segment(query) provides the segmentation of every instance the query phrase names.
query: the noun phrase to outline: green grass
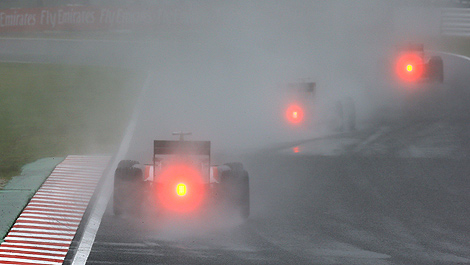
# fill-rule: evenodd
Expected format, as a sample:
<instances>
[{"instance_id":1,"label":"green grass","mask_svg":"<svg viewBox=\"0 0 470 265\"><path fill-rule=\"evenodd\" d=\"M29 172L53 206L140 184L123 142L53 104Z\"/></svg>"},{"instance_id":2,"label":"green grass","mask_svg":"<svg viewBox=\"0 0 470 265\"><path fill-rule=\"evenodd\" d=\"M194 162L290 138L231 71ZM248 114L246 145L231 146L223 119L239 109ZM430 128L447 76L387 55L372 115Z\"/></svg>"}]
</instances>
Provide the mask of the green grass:
<instances>
[{"instance_id":1,"label":"green grass","mask_svg":"<svg viewBox=\"0 0 470 265\"><path fill-rule=\"evenodd\" d=\"M0 63L0 175L1 183L15 175L20 173L21 166L43 157L60 156L65 156L69 154L102 154L114 152L121 138L135 102L137 94L142 85L144 75L117 68L108 68L104 67L34 64Z\"/></svg>"}]
</instances>

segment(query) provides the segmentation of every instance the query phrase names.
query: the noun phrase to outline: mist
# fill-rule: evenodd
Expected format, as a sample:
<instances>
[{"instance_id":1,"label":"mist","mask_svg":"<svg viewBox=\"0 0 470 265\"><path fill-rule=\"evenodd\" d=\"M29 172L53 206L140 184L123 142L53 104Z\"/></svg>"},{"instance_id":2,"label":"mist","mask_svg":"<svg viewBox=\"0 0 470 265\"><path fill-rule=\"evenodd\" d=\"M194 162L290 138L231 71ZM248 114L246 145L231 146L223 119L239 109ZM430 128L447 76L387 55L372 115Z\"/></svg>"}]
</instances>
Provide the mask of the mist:
<instances>
[{"instance_id":1,"label":"mist","mask_svg":"<svg viewBox=\"0 0 470 265\"><path fill-rule=\"evenodd\" d=\"M317 83L315 104L324 108L320 113L329 111L334 101L347 96L355 100L359 119L366 119L372 108L369 103L368 92L373 85L371 72L377 64L377 60L391 36L393 18L392 5L387 1L301 1L289 2L285 1L225 2L210 2L186 3L197 17L198 23L189 30L175 31L175 34L166 33L156 42L152 55L154 61L151 73L152 82L147 98L145 109L146 123L148 127L147 144L153 139L171 139L171 132L177 130L191 131L195 140L211 140L215 149L229 151L260 147L275 143L303 139L315 136L315 126L301 130L291 130L282 118L281 104L284 100L283 95L289 83L307 79Z\"/></svg>"}]
</instances>

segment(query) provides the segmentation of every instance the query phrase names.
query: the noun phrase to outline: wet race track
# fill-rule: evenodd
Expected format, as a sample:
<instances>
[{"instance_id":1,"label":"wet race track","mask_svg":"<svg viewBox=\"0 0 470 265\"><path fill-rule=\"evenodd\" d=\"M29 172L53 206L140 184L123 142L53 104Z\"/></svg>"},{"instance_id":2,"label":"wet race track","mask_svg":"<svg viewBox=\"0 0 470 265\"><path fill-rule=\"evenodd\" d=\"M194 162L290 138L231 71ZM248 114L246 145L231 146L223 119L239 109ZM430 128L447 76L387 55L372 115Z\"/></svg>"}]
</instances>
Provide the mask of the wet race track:
<instances>
[{"instance_id":1,"label":"wet race track","mask_svg":"<svg viewBox=\"0 0 470 265\"><path fill-rule=\"evenodd\" d=\"M250 174L251 216L244 224L232 216L208 216L198 219L159 218L151 213L139 218L130 216L115 217L109 203L86 264L375 264L470 264L469 189L468 133L469 127L465 118L451 119L396 120L392 122L370 124L355 132L337 134L292 144L282 144L235 155L219 152L213 155L216 162L242 161ZM127 156L144 161L152 152L145 148L152 137L137 129ZM141 115L136 128L146 128L138 124L151 124L151 115ZM453 86L464 86L461 81Z\"/></svg>"},{"instance_id":2,"label":"wet race track","mask_svg":"<svg viewBox=\"0 0 470 265\"><path fill-rule=\"evenodd\" d=\"M163 220L148 218L139 219L114 217L110 209L106 212L87 264L196 264L460 264L469 262L468 219L469 215L468 200L469 185L466 174L470 169L468 162L443 159L407 159L380 157L337 157L274 155L258 155L253 155L246 165L251 174L252 214L247 223L239 224L236 219L216 218L209 220ZM144 227L135 223L144 222Z\"/></svg>"}]
</instances>

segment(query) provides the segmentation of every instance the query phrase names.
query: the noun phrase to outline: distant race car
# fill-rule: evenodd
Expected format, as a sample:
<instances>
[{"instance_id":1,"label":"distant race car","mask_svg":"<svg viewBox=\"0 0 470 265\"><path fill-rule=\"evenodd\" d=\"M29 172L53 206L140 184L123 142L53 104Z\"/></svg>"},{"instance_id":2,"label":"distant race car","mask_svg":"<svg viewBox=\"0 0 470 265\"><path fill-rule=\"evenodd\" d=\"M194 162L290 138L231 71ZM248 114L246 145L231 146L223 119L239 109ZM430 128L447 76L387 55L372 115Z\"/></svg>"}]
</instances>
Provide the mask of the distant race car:
<instances>
[{"instance_id":1,"label":"distant race car","mask_svg":"<svg viewBox=\"0 0 470 265\"><path fill-rule=\"evenodd\" d=\"M313 117L312 109L313 101L315 96L316 88L316 82L301 82L299 83L292 83L288 85L287 95L287 100L288 104L286 106L285 113L285 117L288 122L294 125L300 125L304 123L306 119L311 121Z\"/></svg>"},{"instance_id":2,"label":"distant race car","mask_svg":"<svg viewBox=\"0 0 470 265\"><path fill-rule=\"evenodd\" d=\"M424 44L409 44L403 46L397 47L397 50L394 61L394 68L396 76L400 81L409 83L424 82L435 82L442 83L444 80L444 73L443 71L444 67L442 58L439 56L428 56L424 51Z\"/></svg>"},{"instance_id":3,"label":"distant race car","mask_svg":"<svg viewBox=\"0 0 470 265\"><path fill-rule=\"evenodd\" d=\"M332 130L341 132L350 131L354 131L356 126L356 117L355 104L351 97L337 97L327 100L323 99L321 100L316 98L316 82L300 82L288 84L284 102L285 115L285 119L291 127L309 127L314 130L325 126Z\"/></svg>"},{"instance_id":4,"label":"distant race car","mask_svg":"<svg viewBox=\"0 0 470 265\"><path fill-rule=\"evenodd\" d=\"M241 163L229 163L217 166L210 166L210 141L185 141L184 136L191 133L172 133L181 137L178 141L154 140L154 154L152 159L153 163L142 165L137 161L129 160L121 160L115 171L114 182L114 215L120 215L124 213L141 214L144 209L144 205L150 205L160 212L174 214L195 214L214 209L228 210L238 215L243 219L247 219L250 213L249 175Z\"/></svg>"},{"instance_id":5,"label":"distant race car","mask_svg":"<svg viewBox=\"0 0 470 265\"><path fill-rule=\"evenodd\" d=\"M413 120L428 119L434 119L442 117L448 113L449 106L453 103L447 100L451 95L447 85L444 82L444 64L442 58L436 55L430 55L430 53L425 51L423 44L416 44L410 43L402 46L397 46L389 61L393 66L388 69L388 75L392 77L390 81L391 86L386 86L389 90L389 96L393 96L395 106L389 105L397 111L393 111L395 116Z\"/></svg>"}]
</instances>

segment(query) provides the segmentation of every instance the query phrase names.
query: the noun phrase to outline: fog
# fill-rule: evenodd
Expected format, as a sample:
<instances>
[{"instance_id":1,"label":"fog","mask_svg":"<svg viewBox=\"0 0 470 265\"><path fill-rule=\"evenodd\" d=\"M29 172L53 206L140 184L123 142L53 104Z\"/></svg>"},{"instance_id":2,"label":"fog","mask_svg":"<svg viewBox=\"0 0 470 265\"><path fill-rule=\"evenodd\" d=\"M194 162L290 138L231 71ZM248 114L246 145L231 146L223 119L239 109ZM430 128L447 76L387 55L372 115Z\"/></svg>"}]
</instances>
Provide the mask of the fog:
<instances>
[{"instance_id":1,"label":"fog","mask_svg":"<svg viewBox=\"0 0 470 265\"><path fill-rule=\"evenodd\" d=\"M163 33L161 39L157 39L154 47L151 74L152 81L143 108L147 128L144 138L147 143L152 139L171 139L171 132L177 130L193 131L192 139L211 140L215 149L222 150L235 150L260 147L275 143L303 139L314 136L319 127L311 123L308 128L290 128L283 118L283 97L289 83L309 80L317 83L316 99L312 103L323 108L319 113L329 112L334 101L350 95L355 101L359 120L367 120L373 107L370 103L369 91L376 83L373 71L381 54L390 46L396 32L393 22L394 6L388 1L274 1L257 1L253 2L213 2L185 3L196 17L185 19L197 22L188 29L176 29Z\"/></svg>"},{"instance_id":2,"label":"fog","mask_svg":"<svg viewBox=\"0 0 470 265\"><path fill-rule=\"evenodd\" d=\"M405 42L424 42L425 48L432 47L433 32L424 21L431 9L424 9L414 18L416 5L411 7L400 1L347 1L326 0L322 1L171 1L148 2L155 5L162 4L161 14L163 22L156 31L157 37L151 40L132 40L118 53L121 43L109 48L123 65L149 73L134 113L136 126L126 154L119 152L117 159L134 159L143 164L152 162L153 140L177 140L171 133L179 130L193 132L186 140L207 140L212 142L212 164L242 161L249 175L251 217L247 222L237 219L238 214L224 204L224 190L216 190L214 212L206 211L205 206L194 215L169 214L159 210L151 200L144 203L144 216L123 215L119 218L113 215L109 204L90 258L95 260L128 258L135 263L148 258L180 261L190 257L205 258L198 263L223 260L220 264L231 264L224 259L235 259L234 264L246 263L253 256L253 264L310 263L314 260L320 264L410 264L421 258L424 264L436 263L429 253L455 253L457 248L467 256L468 241L462 229L466 229L465 207L456 206L455 201L468 202L466 160L449 163L448 159L434 159L432 152L446 151L446 143L434 145L469 133L467 128L455 133L442 128L441 124L413 124L404 122L396 126L373 123L383 113L387 105L399 105L399 99L391 92L396 84L387 79L387 62L396 45ZM290 142L294 142L337 131L327 124L335 115L335 103L349 97L355 102L358 133L330 138L315 145L304 144L301 148L324 149L318 152L287 155L290 149L274 152L275 147ZM290 83L315 82L317 90L308 110L314 118L299 127L288 124L284 117ZM337 146L347 150L337 153L331 151ZM458 217L447 222L444 217L453 215ZM377 126L372 130L362 130L368 126ZM91 54L101 58L96 50ZM131 246L139 247L129 252ZM253 151L270 150L264 153Z\"/></svg>"},{"instance_id":3,"label":"fog","mask_svg":"<svg viewBox=\"0 0 470 265\"><path fill-rule=\"evenodd\" d=\"M194 132L191 139L212 140L215 150L231 152L236 149L257 148L283 142L310 138L329 130L318 124L331 115L333 103L345 97L351 97L356 103L358 126L371 119L377 105L389 99L378 98L375 93L382 85L377 68L395 44L407 41L426 41L433 32L429 27L428 9L411 8L402 1L252 1L248 2L230 1L147 1L148 5L155 6L158 11L157 25L149 31L142 29L123 36L124 40L89 40L85 41L33 40L23 43L5 41L4 57L12 54L48 62L67 62L75 64L119 65L150 74L149 86L142 103L137 107L140 112L138 134L135 138L137 149L151 153L152 139L172 139L171 132L181 130ZM316 82L318 88L310 105L315 119L304 126L292 127L285 122L283 115L288 84L304 80Z\"/></svg>"}]
</instances>

